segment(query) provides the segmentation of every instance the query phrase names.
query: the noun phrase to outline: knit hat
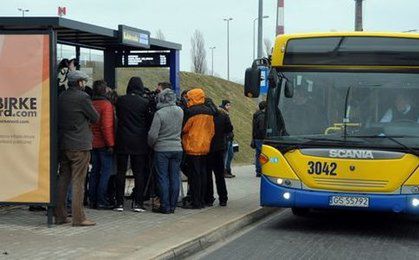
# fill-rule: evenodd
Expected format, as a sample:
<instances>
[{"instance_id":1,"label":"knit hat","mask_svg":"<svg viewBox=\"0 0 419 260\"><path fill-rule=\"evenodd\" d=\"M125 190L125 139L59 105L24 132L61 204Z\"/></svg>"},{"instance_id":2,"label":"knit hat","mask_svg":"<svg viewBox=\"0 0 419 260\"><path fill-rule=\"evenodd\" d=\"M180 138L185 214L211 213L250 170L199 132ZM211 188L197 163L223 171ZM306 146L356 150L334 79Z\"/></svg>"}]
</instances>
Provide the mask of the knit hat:
<instances>
[{"instance_id":1,"label":"knit hat","mask_svg":"<svg viewBox=\"0 0 419 260\"><path fill-rule=\"evenodd\" d=\"M227 104L231 104L232 103L228 100L222 100L222 102L220 106L220 107L225 108L225 107Z\"/></svg>"}]
</instances>

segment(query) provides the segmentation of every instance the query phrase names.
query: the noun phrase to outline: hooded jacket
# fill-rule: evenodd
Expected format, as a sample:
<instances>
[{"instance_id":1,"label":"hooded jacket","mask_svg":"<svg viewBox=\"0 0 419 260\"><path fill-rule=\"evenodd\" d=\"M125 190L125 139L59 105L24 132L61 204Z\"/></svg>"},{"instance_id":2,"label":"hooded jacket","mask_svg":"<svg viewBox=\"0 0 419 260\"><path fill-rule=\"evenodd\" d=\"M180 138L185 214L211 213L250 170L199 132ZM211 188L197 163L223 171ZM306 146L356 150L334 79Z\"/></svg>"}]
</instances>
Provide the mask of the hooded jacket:
<instances>
[{"instance_id":1,"label":"hooded jacket","mask_svg":"<svg viewBox=\"0 0 419 260\"><path fill-rule=\"evenodd\" d=\"M115 135L114 128L115 130L114 119L114 109L112 104L106 97L102 96L93 96L93 105L100 116L100 120L96 123L92 124L93 142L93 148L113 147L115 143Z\"/></svg>"},{"instance_id":2,"label":"hooded jacket","mask_svg":"<svg viewBox=\"0 0 419 260\"><path fill-rule=\"evenodd\" d=\"M205 102L205 95L203 89L193 89L188 92L186 97L188 100L188 111L183 129L182 144L186 154L198 156L208 154L210 150L212 138L213 138L215 130L212 110L204 104Z\"/></svg>"},{"instance_id":3,"label":"hooded jacket","mask_svg":"<svg viewBox=\"0 0 419 260\"><path fill-rule=\"evenodd\" d=\"M122 154L144 155L148 153L147 136L150 124L149 101L145 98L141 96L144 94L144 87L140 78L132 78L128 85L126 94L118 99L116 105L116 113L118 121L116 140L116 152Z\"/></svg>"},{"instance_id":4,"label":"hooded jacket","mask_svg":"<svg viewBox=\"0 0 419 260\"><path fill-rule=\"evenodd\" d=\"M225 111L225 110L216 106L211 99L207 99L205 103L213 112L214 120L215 131L214 135L212 139L211 147L210 151L213 152L225 151L227 146L227 141L226 137L233 132L233 127L228 114Z\"/></svg>"},{"instance_id":5,"label":"hooded jacket","mask_svg":"<svg viewBox=\"0 0 419 260\"><path fill-rule=\"evenodd\" d=\"M255 140L263 140L265 137L266 132L265 121L265 109L257 111L253 114L252 127L252 139Z\"/></svg>"},{"instance_id":6,"label":"hooded jacket","mask_svg":"<svg viewBox=\"0 0 419 260\"><path fill-rule=\"evenodd\" d=\"M176 105L176 94L170 89L166 89L157 95L157 110L154 116L148 135L148 145L158 152L167 152L182 151L181 137L183 117L183 110Z\"/></svg>"}]
</instances>

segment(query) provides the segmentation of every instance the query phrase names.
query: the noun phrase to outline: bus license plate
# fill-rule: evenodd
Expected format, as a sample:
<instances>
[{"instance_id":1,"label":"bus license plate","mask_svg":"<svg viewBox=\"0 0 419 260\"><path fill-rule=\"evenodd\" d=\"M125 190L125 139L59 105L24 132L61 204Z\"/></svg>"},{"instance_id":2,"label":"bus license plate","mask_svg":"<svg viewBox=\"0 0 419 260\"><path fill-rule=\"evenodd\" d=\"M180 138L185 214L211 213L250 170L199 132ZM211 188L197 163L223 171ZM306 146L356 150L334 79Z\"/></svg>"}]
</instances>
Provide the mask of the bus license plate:
<instances>
[{"instance_id":1,"label":"bus license plate","mask_svg":"<svg viewBox=\"0 0 419 260\"><path fill-rule=\"evenodd\" d=\"M367 197L363 197L345 196L331 196L330 198L329 205L331 206L335 206L354 207L369 207L369 198Z\"/></svg>"}]
</instances>

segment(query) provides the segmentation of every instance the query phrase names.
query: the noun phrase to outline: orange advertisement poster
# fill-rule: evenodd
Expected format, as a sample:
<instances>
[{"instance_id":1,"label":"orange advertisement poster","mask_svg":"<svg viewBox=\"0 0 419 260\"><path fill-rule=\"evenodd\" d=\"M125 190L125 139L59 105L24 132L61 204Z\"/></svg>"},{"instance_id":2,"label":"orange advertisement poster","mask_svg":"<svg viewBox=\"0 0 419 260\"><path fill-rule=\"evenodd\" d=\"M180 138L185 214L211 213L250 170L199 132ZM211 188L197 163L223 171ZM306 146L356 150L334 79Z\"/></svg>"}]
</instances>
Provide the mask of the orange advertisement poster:
<instances>
[{"instance_id":1,"label":"orange advertisement poster","mask_svg":"<svg viewBox=\"0 0 419 260\"><path fill-rule=\"evenodd\" d=\"M50 203L50 197L50 36L45 34L1 34L0 39L0 175L0 202L41 203Z\"/></svg>"}]
</instances>

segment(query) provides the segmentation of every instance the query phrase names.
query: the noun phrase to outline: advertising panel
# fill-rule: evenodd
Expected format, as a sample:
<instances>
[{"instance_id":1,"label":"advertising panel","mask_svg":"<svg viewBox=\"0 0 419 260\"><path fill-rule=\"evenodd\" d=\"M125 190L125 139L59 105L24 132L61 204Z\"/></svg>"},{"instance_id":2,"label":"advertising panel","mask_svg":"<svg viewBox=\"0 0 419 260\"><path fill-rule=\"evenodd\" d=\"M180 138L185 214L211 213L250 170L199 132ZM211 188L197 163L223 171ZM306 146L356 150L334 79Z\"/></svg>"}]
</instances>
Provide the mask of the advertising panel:
<instances>
[{"instance_id":1,"label":"advertising panel","mask_svg":"<svg viewBox=\"0 0 419 260\"><path fill-rule=\"evenodd\" d=\"M51 203L51 151L50 134L51 127L50 98L51 34L43 33L24 34L20 33L0 33L0 161L0 203Z\"/></svg>"}]
</instances>

